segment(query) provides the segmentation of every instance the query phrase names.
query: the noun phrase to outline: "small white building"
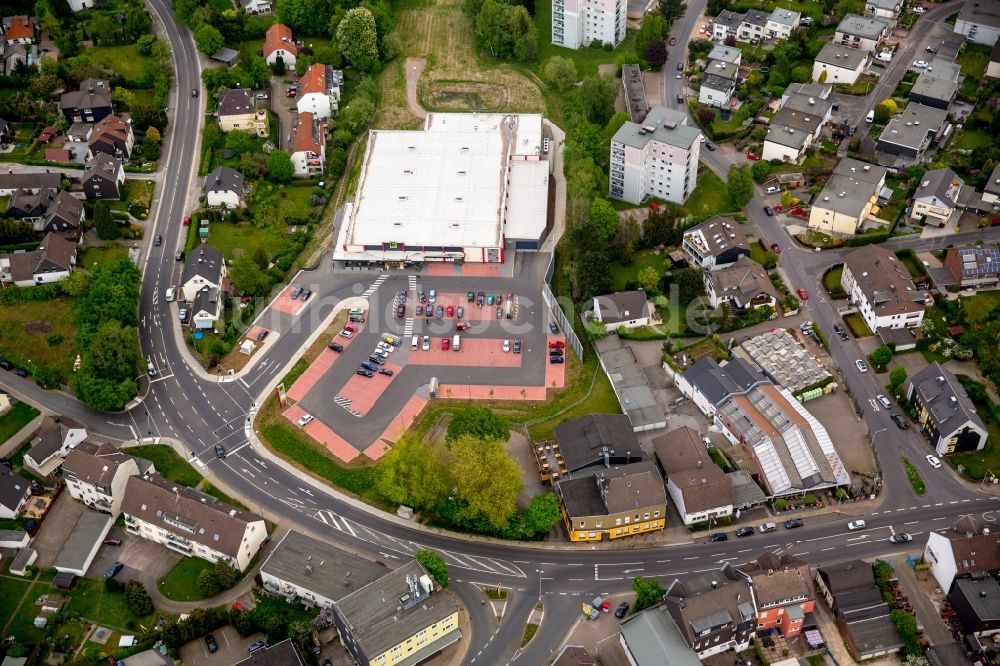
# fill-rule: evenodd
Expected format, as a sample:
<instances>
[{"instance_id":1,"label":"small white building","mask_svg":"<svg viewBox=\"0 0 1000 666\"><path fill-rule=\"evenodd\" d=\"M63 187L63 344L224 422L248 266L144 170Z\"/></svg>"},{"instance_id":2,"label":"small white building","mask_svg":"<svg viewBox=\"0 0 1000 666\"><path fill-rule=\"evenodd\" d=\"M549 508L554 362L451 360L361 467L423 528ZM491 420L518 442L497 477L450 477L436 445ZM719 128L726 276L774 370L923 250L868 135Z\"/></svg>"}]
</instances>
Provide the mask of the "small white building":
<instances>
[{"instance_id":1,"label":"small white building","mask_svg":"<svg viewBox=\"0 0 1000 666\"><path fill-rule=\"evenodd\" d=\"M630 291L598 296L594 296L593 310L595 319L603 324L610 330L615 330L621 327L630 329L648 325L650 320L650 308L648 298L644 291Z\"/></svg>"},{"instance_id":2,"label":"small white building","mask_svg":"<svg viewBox=\"0 0 1000 666\"><path fill-rule=\"evenodd\" d=\"M337 115L342 94L343 78L343 71L320 63L313 63L299 81L297 108L299 113L312 113L317 119L326 119Z\"/></svg>"},{"instance_id":3,"label":"small white building","mask_svg":"<svg viewBox=\"0 0 1000 666\"><path fill-rule=\"evenodd\" d=\"M552 4L552 29L551 40L553 44L573 49L589 46L593 42L617 46L624 40L626 33L627 0L554 0Z\"/></svg>"},{"instance_id":4,"label":"small white building","mask_svg":"<svg viewBox=\"0 0 1000 666\"><path fill-rule=\"evenodd\" d=\"M265 61L270 65L275 65L279 60L284 64L285 68L294 71L299 48L293 38L292 30L286 25L279 23L275 23L266 30L265 39L262 51Z\"/></svg>"},{"instance_id":5,"label":"small white building","mask_svg":"<svg viewBox=\"0 0 1000 666\"><path fill-rule=\"evenodd\" d=\"M204 191L207 205L211 207L237 208L243 205L247 194L247 189L243 174L235 169L224 166L219 166L206 177L204 185Z\"/></svg>"},{"instance_id":6,"label":"small white building","mask_svg":"<svg viewBox=\"0 0 1000 666\"><path fill-rule=\"evenodd\" d=\"M702 79L699 91L699 104L721 108L728 108L736 89L736 85L733 79L713 73L710 69L707 69L705 74Z\"/></svg>"},{"instance_id":7,"label":"small white building","mask_svg":"<svg viewBox=\"0 0 1000 666\"><path fill-rule=\"evenodd\" d=\"M926 172L914 193L912 201L911 219L942 228L959 210L958 205L959 194L964 186L962 179L949 168L942 168Z\"/></svg>"},{"instance_id":8,"label":"small white building","mask_svg":"<svg viewBox=\"0 0 1000 666\"><path fill-rule=\"evenodd\" d=\"M952 584L955 579L987 575L996 575L1000 569L1000 550L997 546L997 536L970 514L960 518L949 528L943 532L929 531L928 538L923 554L923 561L930 566L929 570L942 590L950 590Z\"/></svg>"},{"instance_id":9,"label":"small white building","mask_svg":"<svg viewBox=\"0 0 1000 666\"><path fill-rule=\"evenodd\" d=\"M84 442L71 451L63 463L63 476L71 496L91 508L116 517L120 512L128 478L137 474L152 472L152 464L145 461L139 461L108 444L99 445L91 442Z\"/></svg>"},{"instance_id":10,"label":"small white building","mask_svg":"<svg viewBox=\"0 0 1000 666\"><path fill-rule=\"evenodd\" d=\"M740 27L745 18L744 14L739 13L728 10L723 10L711 22L712 31L711 35L713 40L720 42L724 41L730 37L737 39Z\"/></svg>"},{"instance_id":11,"label":"small white building","mask_svg":"<svg viewBox=\"0 0 1000 666\"><path fill-rule=\"evenodd\" d=\"M200 330L213 330L223 313L223 305L218 287L204 286L196 295L192 303L190 322L192 328Z\"/></svg>"},{"instance_id":12,"label":"small white building","mask_svg":"<svg viewBox=\"0 0 1000 666\"><path fill-rule=\"evenodd\" d=\"M854 84L868 64L871 53L867 51L838 44L829 43L824 45L814 60L812 80L818 82L825 71L826 75L823 82L830 84L838 83L845 84Z\"/></svg>"},{"instance_id":13,"label":"small white building","mask_svg":"<svg viewBox=\"0 0 1000 666\"><path fill-rule=\"evenodd\" d=\"M772 119L763 146L762 159L767 160L778 159L788 162L798 163L805 155L807 149L817 141L825 124L831 119L832 103L825 98L799 93L785 94L782 100L782 106Z\"/></svg>"},{"instance_id":14,"label":"small white building","mask_svg":"<svg viewBox=\"0 0 1000 666\"><path fill-rule=\"evenodd\" d=\"M708 454L706 446L695 430L683 425L657 437L652 442L656 456L667 478L667 490L686 526L730 516L734 513L734 493L730 479L712 460Z\"/></svg>"},{"instance_id":15,"label":"small white building","mask_svg":"<svg viewBox=\"0 0 1000 666\"><path fill-rule=\"evenodd\" d=\"M792 10L776 7L766 21L765 36L768 39L788 39L791 35L800 25L801 14Z\"/></svg>"},{"instance_id":16,"label":"small white building","mask_svg":"<svg viewBox=\"0 0 1000 666\"><path fill-rule=\"evenodd\" d=\"M890 19L894 21L898 19L903 5L903 0L865 0L864 15Z\"/></svg>"}]
</instances>

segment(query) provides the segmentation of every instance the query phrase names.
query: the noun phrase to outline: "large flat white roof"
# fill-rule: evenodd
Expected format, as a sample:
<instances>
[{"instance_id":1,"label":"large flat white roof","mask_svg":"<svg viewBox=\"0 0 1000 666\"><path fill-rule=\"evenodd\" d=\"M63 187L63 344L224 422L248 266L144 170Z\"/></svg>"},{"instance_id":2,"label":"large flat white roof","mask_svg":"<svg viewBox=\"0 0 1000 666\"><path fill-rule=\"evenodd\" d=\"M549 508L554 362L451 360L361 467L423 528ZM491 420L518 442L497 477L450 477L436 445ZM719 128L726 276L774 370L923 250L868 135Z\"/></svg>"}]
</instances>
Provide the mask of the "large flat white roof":
<instances>
[{"instance_id":1,"label":"large flat white roof","mask_svg":"<svg viewBox=\"0 0 1000 666\"><path fill-rule=\"evenodd\" d=\"M510 164L508 197L506 215L506 237L512 239L537 239L541 237L547 221L547 213L549 174L549 162L540 160L514 160Z\"/></svg>"}]
</instances>

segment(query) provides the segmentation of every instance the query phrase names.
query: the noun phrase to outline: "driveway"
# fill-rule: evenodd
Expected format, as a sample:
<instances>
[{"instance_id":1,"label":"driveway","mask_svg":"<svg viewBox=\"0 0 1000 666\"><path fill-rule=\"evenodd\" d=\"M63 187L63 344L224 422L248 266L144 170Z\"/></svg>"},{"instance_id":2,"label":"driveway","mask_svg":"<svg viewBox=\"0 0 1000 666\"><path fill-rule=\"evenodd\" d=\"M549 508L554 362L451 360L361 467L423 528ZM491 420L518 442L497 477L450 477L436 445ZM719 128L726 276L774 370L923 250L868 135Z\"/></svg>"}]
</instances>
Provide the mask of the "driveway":
<instances>
[{"instance_id":1,"label":"driveway","mask_svg":"<svg viewBox=\"0 0 1000 666\"><path fill-rule=\"evenodd\" d=\"M181 661L186 665L209 666L229 666L247 659L249 645L263 638L263 634L257 633L245 638L241 637L232 626L227 625L210 633L218 646L217 653L209 653L203 636L180 647Z\"/></svg>"},{"instance_id":2,"label":"driveway","mask_svg":"<svg viewBox=\"0 0 1000 666\"><path fill-rule=\"evenodd\" d=\"M296 98L287 98L285 92L289 85L297 82L297 78L292 73L280 77L276 76L271 77L270 110L278 117L280 125L278 136L279 149L287 151L287 144L290 134L293 120L297 115Z\"/></svg>"},{"instance_id":3,"label":"driveway","mask_svg":"<svg viewBox=\"0 0 1000 666\"><path fill-rule=\"evenodd\" d=\"M122 546L114 546L102 545L90 568L87 573L89 577L100 577L116 561L121 561L125 566L123 570L116 578L121 581L134 579L142 581L149 589L155 589L156 581L163 576L180 560L181 556L170 551L165 547L137 536L128 534L124 529L115 527L108 533L108 538L117 538L122 540Z\"/></svg>"}]
</instances>

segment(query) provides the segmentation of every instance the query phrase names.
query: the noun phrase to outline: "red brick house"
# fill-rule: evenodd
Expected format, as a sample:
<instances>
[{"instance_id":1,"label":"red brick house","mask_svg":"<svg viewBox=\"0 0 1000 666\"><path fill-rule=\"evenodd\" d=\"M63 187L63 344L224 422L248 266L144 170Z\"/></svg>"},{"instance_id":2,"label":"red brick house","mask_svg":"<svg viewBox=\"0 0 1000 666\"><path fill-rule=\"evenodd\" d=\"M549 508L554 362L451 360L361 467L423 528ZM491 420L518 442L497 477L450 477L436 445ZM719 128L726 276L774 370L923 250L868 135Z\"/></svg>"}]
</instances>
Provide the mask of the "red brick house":
<instances>
[{"instance_id":1,"label":"red brick house","mask_svg":"<svg viewBox=\"0 0 1000 666\"><path fill-rule=\"evenodd\" d=\"M757 631L775 628L786 637L795 636L801 633L806 616L813 611L815 603L815 592L809 565L792 555L777 555L768 551L753 561L737 567L737 571L747 578L753 589L757 603Z\"/></svg>"}]
</instances>

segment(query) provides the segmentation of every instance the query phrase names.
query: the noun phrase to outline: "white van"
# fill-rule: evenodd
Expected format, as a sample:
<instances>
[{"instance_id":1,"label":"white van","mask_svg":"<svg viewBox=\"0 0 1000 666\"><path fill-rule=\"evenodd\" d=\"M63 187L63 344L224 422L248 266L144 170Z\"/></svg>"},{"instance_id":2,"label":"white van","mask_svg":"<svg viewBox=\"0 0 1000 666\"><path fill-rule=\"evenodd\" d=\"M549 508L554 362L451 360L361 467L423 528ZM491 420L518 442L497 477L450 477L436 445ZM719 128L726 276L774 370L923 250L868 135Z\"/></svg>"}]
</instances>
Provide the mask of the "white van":
<instances>
[{"instance_id":1,"label":"white van","mask_svg":"<svg viewBox=\"0 0 1000 666\"><path fill-rule=\"evenodd\" d=\"M874 119L874 111L872 108L867 114L864 120L868 123L872 123Z\"/></svg>"},{"instance_id":2,"label":"white van","mask_svg":"<svg viewBox=\"0 0 1000 666\"><path fill-rule=\"evenodd\" d=\"M412 337L410 350L413 351L417 350L419 345L419 336L414 335Z\"/></svg>"},{"instance_id":3,"label":"white van","mask_svg":"<svg viewBox=\"0 0 1000 666\"><path fill-rule=\"evenodd\" d=\"M156 376L157 372L155 367L152 361L150 355L147 358L147 372L150 377Z\"/></svg>"},{"instance_id":4,"label":"white van","mask_svg":"<svg viewBox=\"0 0 1000 666\"><path fill-rule=\"evenodd\" d=\"M170 302L174 301L176 297L176 289L173 287L171 287L165 290L165 301Z\"/></svg>"},{"instance_id":5,"label":"white van","mask_svg":"<svg viewBox=\"0 0 1000 666\"><path fill-rule=\"evenodd\" d=\"M875 56L876 59L883 62L891 62L892 58L892 53L883 51L879 53Z\"/></svg>"},{"instance_id":6,"label":"white van","mask_svg":"<svg viewBox=\"0 0 1000 666\"><path fill-rule=\"evenodd\" d=\"M460 351L461 339L459 334L454 334L452 342L452 347L453 351Z\"/></svg>"},{"instance_id":7,"label":"white van","mask_svg":"<svg viewBox=\"0 0 1000 666\"><path fill-rule=\"evenodd\" d=\"M767 533L776 530L776 526L775 523L768 522L763 524L759 526L760 533Z\"/></svg>"}]
</instances>

